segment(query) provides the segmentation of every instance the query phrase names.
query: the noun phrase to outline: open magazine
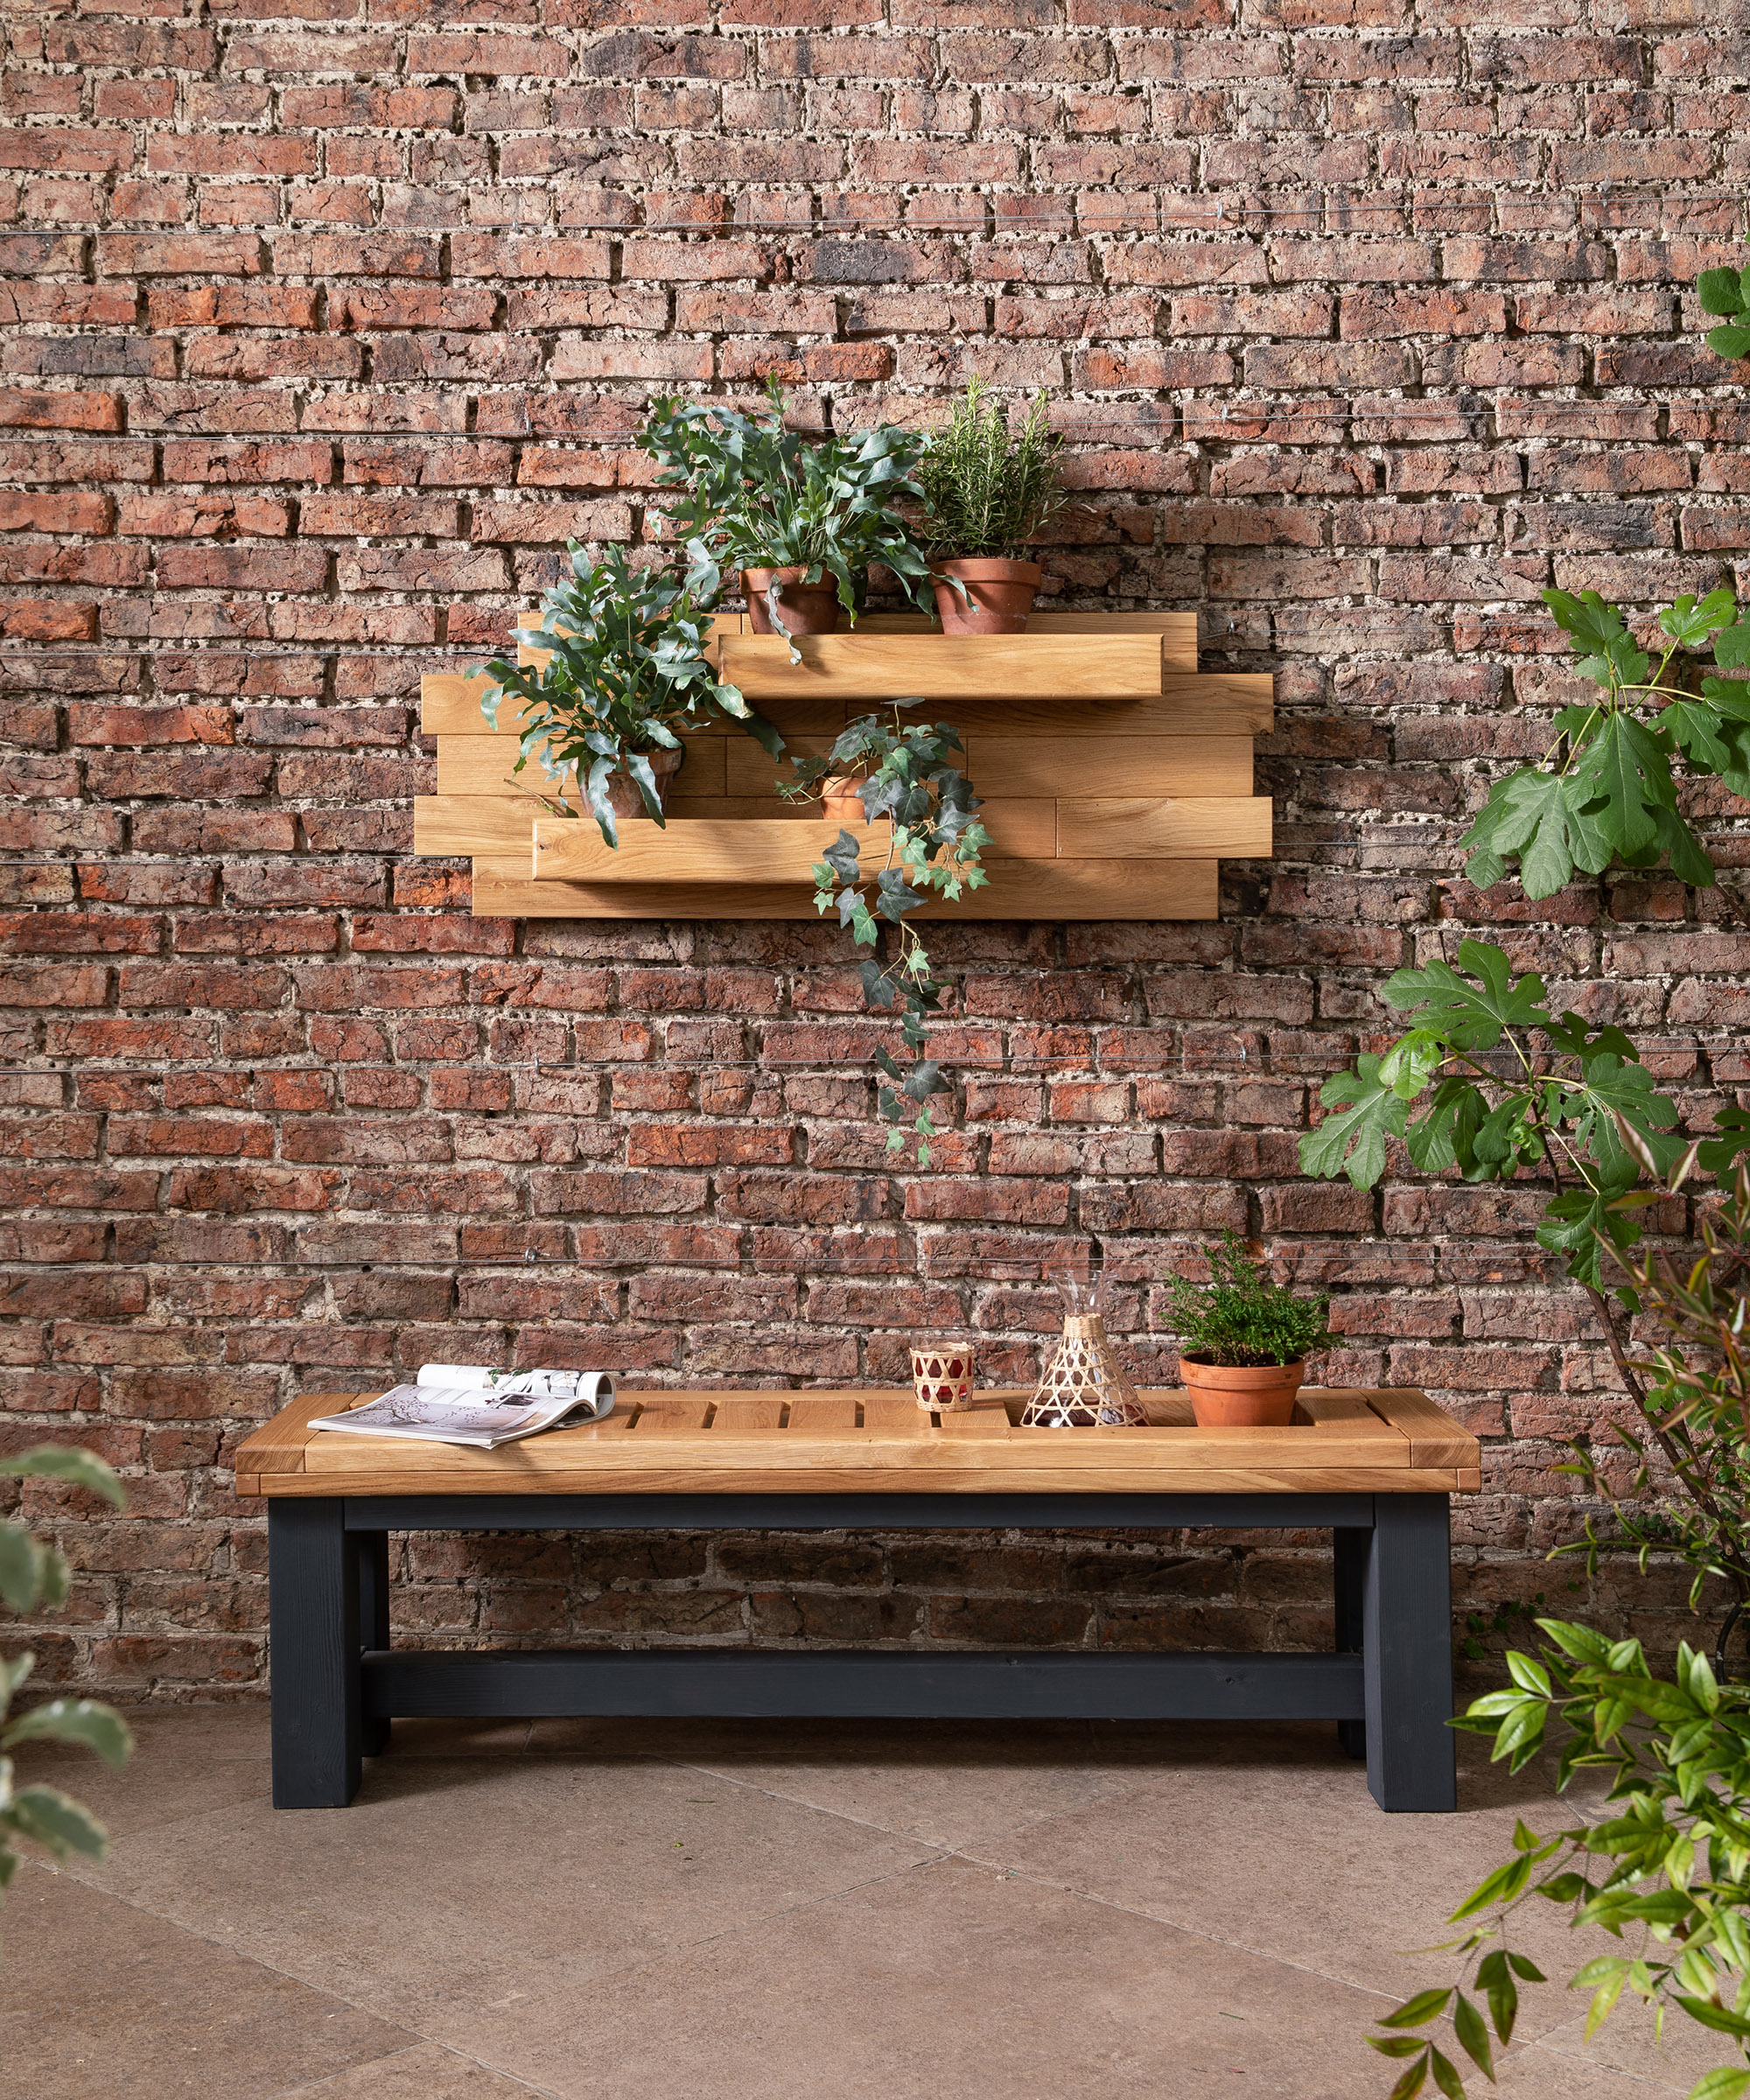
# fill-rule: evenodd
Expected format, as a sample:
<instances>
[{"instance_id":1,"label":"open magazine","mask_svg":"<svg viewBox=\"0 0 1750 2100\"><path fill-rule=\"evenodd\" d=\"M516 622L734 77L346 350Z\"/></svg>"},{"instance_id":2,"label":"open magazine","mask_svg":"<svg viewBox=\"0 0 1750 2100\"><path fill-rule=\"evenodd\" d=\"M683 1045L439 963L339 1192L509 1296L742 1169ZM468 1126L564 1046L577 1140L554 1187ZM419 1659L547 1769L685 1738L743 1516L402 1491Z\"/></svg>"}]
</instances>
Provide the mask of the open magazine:
<instances>
[{"instance_id":1,"label":"open magazine","mask_svg":"<svg viewBox=\"0 0 1750 2100\"><path fill-rule=\"evenodd\" d=\"M451 1365L425 1365L419 1371L416 1384L398 1386L362 1407L313 1421L313 1429L445 1442L489 1450L566 1423L600 1420L612 1410L615 1383L610 1374L542 1370L520 1374Z\"/></svg>"}]
</instances>

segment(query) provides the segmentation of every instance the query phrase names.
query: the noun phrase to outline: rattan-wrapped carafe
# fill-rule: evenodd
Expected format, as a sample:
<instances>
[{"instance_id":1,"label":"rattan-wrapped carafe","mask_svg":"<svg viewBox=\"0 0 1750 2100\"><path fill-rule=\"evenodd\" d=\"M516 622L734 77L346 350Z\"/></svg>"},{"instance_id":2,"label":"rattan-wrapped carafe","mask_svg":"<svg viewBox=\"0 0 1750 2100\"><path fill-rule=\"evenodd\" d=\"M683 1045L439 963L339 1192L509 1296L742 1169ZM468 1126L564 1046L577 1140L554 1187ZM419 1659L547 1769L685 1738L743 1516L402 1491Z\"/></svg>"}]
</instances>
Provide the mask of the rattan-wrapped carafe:
<instances>
[{"instance_id":1,"label":"rattan-wrapped carafe","mask_svg":"<svg viewBox=\"0 0 1750 2100\"><path fill-rule=\"evenodd\" d=\"M1148 1418L1107 1334L1104 1318L1107 1293L1103 1264L1085 1261L1051 1264L1046 1271L1062 1296L1065 1311L1063 1334L1039 1387L1021 1416L1020 1426L1060 1428L1144 1425Z\"/></svg>"}]
</instances>

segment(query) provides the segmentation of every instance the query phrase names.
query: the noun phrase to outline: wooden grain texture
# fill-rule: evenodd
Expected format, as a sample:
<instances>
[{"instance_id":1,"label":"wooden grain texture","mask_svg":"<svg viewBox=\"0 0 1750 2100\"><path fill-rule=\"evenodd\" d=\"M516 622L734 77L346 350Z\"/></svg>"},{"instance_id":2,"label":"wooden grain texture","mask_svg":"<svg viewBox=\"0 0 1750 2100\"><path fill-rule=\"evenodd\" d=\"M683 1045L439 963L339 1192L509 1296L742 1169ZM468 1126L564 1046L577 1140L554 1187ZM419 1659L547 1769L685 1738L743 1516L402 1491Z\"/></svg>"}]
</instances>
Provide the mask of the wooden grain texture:
<instances>
[{"instance_id":1,"label":"wooden grain texture","mask_svg":"<svg viewBox=\"0 0 1750 2100\"><path fill-rule=\"evenodd\" d=\"M1105 628L1097 634L1002 636L908 635L864 632L796 638L797 663L782 637L746 635L724 638L721 651L723 674L753 704L797 693L861 701L918 696L947 707L958 698L999 697L1008 695L1118 696L1158 695L1166 666L1158 636L1116 634Z\"/></svg>"},{"instance_id":2,"label":"wooden grain texture","mask_svg":"<svg viewBox=\"0 0 1750 2100\"><path fill-rule=\"evenodd\" d=\"M425 1494L998 1492L1460 1492L1480 1479L1478 1442L1418 1392L1310 1389L1302 1395L1301 1419L1284 1429L1202 1430L1190 1423L1188 1396L1174 1390L1144 1393L1152 1420L1146 1428L1069 1432L1018 1428L1025 1392L984 1392L972 1411L934 1417L902 1389L843 1390L781 1395L706 1391L622 1392L616 1412L600 1424L554 1432L494 1452L308 1432L309 1417L345 1404L340 1396L308 1396L243 1443L237 1472L262 1494Z\"/></svg>"},{"instance_id":3,"label":"wooden grain texture","mask_svg":"<svg viewBox=\"0 0 1750 2100\"><path fill-rule=\"evenodd\" d=\"M1159 692L1144 696L1088 695L1061 696L1020 694L995 697L957 697L951 703L907 711L907 720L946 717L963 732L978 729L1039 732L1071 728L1079 736L1268 733L1273 725L1273 679L1269 674L1186 674L1174 670L1164 674ZM514 742L521 732L523 712L513 696L506 698L494 731L478 709L477 688L452 675L429 675L422 680L422 729L427 734L494 736ZM761 710L787 737L833 736L850 720L883 704L854 696L821 700L788 695L761 704ZM738 736L746 733L726 723L703 733Z\"/></svg>"},{"instance_id":4,"label":"wooden grain texture","mask_svg":"<svg viewBox=\"0 0 1750 2100\"><path fill-rule=\"evenodd\" d=\"M908 916L916 920L959 919L993 922L1201 920L1219 916L1219 863L1215 860L994 861L988 863L991 879L970 905L934 900ZM474 856L472 906L475 915L561 919L774 920L817 919L810 892L794 884L770 885L535 881L528 846L514 854L478 854Z\"/></svg>"},{"instance_id":5,"label":"wooden grain texture","mask_svg":"<svg viewBox=\"0 0 1750 2100\"><path fill-rule=\"evenodd\" d=\"M1200 737L1136 740L1121 747L1071 735L1025 737L991 733L966 737L967 771L978 788L1012 795L1052 794L1059 798L1109 796L1120 790L1132 795L1188 797L1250 796L1253 788L1253 752L1250 738Z\"/></svg>"},{"instance_id":6,"label":"wooden grain texture","mask_svg":"<svg viewBox=\"0 0 1750 2100\"><path fill-rule=\"evenodd\" d=\"M1272 803L1268 797L1066 799L1058 803L1058 851L1066 858L1117 858L1127 853L1140 858L1269 858L1272 846Z\"/></svg>"},{"instance_id":7,"label":"wooden grain texture","mask_svg":"<svg viewBox=\"0 0 1750 2100\"><path fill-rule=\"evenodd\" d=\"M557 794L557 788L537 761L529 762L520 775L512 774L516 748L504 739L486 736L444 736L438 739L437 789L440 795L480 796L514 792L514 781L541 794ZM703 735L684 739L685 755L676 785L684 780L688 794L721 795L726 793L726 754L730 747L727 737ZM746 738L741 741L770 767L771 761L759 746ZM567 799L576 801L575 775L568 775Z\"/></svg>"},{"instance_id":8,"label":"wooden grain texture","mask_svg":"<svg viewBox=\"0 0 1750 2100\"><path fill-rule=\"evenodd\" d=\"M813 892L815 867L846 830L858 840L865 872L885 865L892 850L892 826L814 822L804 826L780 819L738 821L671 820L661 828L653 823L620 826L619 846L609 848L596 824L538 817L533 826L531 876L537 881L561 880L594 884L804 884ZM1043 861L1054 858L1055 805L1012 805L1020 815L1005 824L1000 812L992 822L992 865L1015 846Z\"/></svg>"}]
</instances>

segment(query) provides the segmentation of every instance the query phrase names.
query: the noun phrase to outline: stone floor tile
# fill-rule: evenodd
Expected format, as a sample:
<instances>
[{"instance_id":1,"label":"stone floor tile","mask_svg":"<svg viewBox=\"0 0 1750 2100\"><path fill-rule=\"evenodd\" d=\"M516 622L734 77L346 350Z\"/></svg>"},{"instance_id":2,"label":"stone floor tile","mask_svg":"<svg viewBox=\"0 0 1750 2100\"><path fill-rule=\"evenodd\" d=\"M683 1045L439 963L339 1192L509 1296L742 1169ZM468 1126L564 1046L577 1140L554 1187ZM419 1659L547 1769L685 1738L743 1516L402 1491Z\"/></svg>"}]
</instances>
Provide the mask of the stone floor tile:
<instances>
[{"instance_id":1,"label":"stone floor tile","mask_svg":"<svg viewBox=\"0 0 1750 2100\"><path fill-rule=\"evenodd\" d=\"M37 2100L268 2100L292 2088L405 2048L416 2036L41 1866L23 1868L0 1911L0 2053L5 2090Z\"/></svg>"},{"instance_id":2,"label":"stone floor tile","mask_svg":"<svg viewBox=\"0 0 1750 2100\"><path fill-rule=\"evenodd\" d=\"M453 2040L453 2015L555 1996L570 2001L608 1973L894 1871L930 1854L915 1844L684 1768L649 1762L496 1758L374 1760L359 1799L346 1810L274 1811L263 1796L118 1839L106 1867L77 1870L90 1884L438 2040Z\"/></svg>"},{"instance_id":3,"label":"stone floor tile","mask_svg":"<svg viewBox=\"0 0 1750 2100\"><path fill-rule=\"evenodd\" d=\"M298 2085L276 2096L276 2100L530 2100L540 2090L436 2044L419 2044L310 2083Z\"/></svg>"},{"instance_id":4,"label":"stone floor tile","mask_svg":"<svg viewBox=\"0 0 1750 2100\"><path fill-rule=\"evenodd\" d=\"M1261 2100L1368 2100L1378 2086L1378 2063L1361 2040L1376 1999L1312 1975L959 1859L931 1862L618 1976L611 1989L517 2012L490 2010L465 2024L458 2046L568 2100L820 2100L829 2095L898 2100L1176 2100L1229 2092Z\"/></svg>"},{"instance_id":5,"label":"stone floor tile","mask_svg":"<svg viewBox=\"0 0 1750 2100\"><path fill-rule=\"evenodd\" d=\"M965 1847L979 1858L1353 1984L1398 1996L1450 1979L1451 1956L1409 1954L1456 1936L1446 1922L1452 1909L1489 1868L1510 1854L1516 1806L1469 1808L1452 1816L1382 1815L1357 1779L1355 1766L1297 1755L1270 1763L1208 1765L1144 1782L1116 1797L1021 1826L1006 1837ZM1568 1959L1565 1928L1553 1914L1526 1916L1516 1942L1552 1974ZM1568 2003L1546 1993L1527 2001L1525 2033L1567 2018ZM1557 1817L1547 1796L1534 1812Z\"/></svg>"}]
</instances>

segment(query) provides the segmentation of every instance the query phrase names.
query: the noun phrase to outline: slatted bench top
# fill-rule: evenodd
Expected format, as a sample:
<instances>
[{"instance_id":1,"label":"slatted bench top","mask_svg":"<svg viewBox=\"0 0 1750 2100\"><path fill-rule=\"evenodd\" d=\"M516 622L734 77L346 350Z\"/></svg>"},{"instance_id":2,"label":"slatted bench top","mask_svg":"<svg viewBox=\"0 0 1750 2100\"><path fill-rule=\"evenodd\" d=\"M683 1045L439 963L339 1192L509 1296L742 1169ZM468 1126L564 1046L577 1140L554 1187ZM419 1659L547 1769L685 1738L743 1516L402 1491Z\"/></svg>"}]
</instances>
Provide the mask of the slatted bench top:
<instances>
[{"instance_id":1,"label":"slatted bench top","mask_svg":"<svg viewBox=\"0 0 1750 2100\"><path fill-rule=\"evenodd\" d=\"M375 1396L304 1395L243 1441L235 1457L238 1494L270 1497L591 1494L916 1493L1450 1493L1480 1488L1479 1442L1418 1390L1304 1389L1293 1423L1284 1428L1200 1429L1182 1390L1144 1390L1147 1427L1066 1430L1018 1428L1026 1391L983 1391L970 1411L936 1415L918 1408L909 1389L779 1391L621 1391L615 1412L602 1423L552 1431L492 1452L398 1438L315 1432L310 1423Z\"/></svg>"}]
</instances>

